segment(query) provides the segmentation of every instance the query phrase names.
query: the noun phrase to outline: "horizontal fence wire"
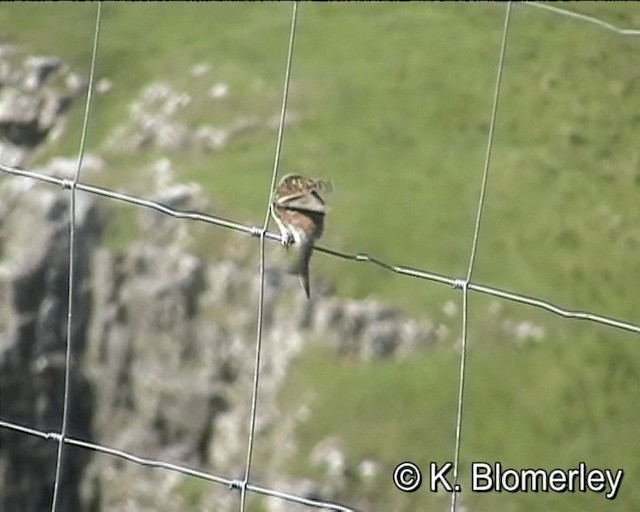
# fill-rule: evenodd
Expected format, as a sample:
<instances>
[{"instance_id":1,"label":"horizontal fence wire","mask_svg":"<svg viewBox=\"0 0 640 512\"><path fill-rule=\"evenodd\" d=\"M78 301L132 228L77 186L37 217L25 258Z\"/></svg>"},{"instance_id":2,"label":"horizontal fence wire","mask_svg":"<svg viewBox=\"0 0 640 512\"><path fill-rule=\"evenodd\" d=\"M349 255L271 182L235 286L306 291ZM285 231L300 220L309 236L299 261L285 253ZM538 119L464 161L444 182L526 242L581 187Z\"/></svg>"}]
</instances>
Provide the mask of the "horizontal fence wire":
<instances>
[{"instance_id":1,"label":"horizontal fence wire","mask_svg":"<svg viewBox=\"0 0 640 512\"><path fill-rule=\"evenodd\" d=\"M155 201L141 198L125 193L79 182L75 185L77 190L104 197L122 202L155 210L177 218L203 222L240 232L259 238L263 231L262 227L248 225L205 213L175 209ZM468 289L479 293L535 307L565 318L587 321L640 334L640 324L622 320L591 312L563 308L546 300L517 293L486 285L468 282ZM406 266L388 263L381 259L364 253L352 253L316 245L314 250L342 259L373 264L391 272L447 285L462 290L466 280ZM0 164L0 172L23 177L68 188L72 185L70 180L16 168ZM281 235L267 231L263 233L266 239L282 242Z\"/></svg>"},{"instance_id":2,"label":"horizontal fence wire","mask_svg":"<svg viewBox=\"0 0 640 512\"><path fill-rule=\"evenodd\" d=\"M544 3L527 1L519 2L519 5L541 9L560 16L571 18L594 25L624 36L640 36L640 29L635 29L621 28L592 16L557 7L548 3Z\"/></svg>"},{"instance_id":3,"label":"horizontal fence wire","mask_svg":"<svg viewBox=\"0 0 640 512\"><path fill-rule=\"evenodd\" d=\"M164 469L195 477L226 486L231 490L234 489L238 490L242 488L243 484L242 480L226 478L180 465L135 455L125 451L77 439L67 436L63 437L59 432L47 432L0 419L0 427L17 432L57 442L62 441L66 444L75 446L116 457L147 467ZM278 498L291 502L318 508L322 508L338 512L358 512L354 509L340 504L312 499L308 499L303 497L256 485L251 483L246 483L246 490L271 497Z\"/></svg>"}]
</instances>

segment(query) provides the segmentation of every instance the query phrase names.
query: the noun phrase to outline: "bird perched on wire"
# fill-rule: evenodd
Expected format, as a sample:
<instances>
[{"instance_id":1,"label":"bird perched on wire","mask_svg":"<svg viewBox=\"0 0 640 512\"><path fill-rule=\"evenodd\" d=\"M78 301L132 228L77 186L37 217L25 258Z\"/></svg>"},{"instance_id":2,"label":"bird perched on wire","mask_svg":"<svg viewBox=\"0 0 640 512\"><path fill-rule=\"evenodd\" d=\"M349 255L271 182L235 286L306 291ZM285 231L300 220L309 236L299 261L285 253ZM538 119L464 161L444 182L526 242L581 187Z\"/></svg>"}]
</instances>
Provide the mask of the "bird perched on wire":
<instances>
[{"instance_id":1,"label":"bird perched on wire","mask_svg":"<svg viewBox=\"0 0 640 512\"><path fill-rule=\"evenodd\" d=\"M321 194L332 190L332 184L324 180L307 178L294 174L288 174L282 178L275 191L273 200L270 206L271 215L277 224L281 233L283 246L288 249L291 245L295 245L299 250L292 272L298 275L306 296L310 299L309 270L309 264L315 240L319 239L323 234L326 209L324 200Z\"/></svg>"}]
</instances>

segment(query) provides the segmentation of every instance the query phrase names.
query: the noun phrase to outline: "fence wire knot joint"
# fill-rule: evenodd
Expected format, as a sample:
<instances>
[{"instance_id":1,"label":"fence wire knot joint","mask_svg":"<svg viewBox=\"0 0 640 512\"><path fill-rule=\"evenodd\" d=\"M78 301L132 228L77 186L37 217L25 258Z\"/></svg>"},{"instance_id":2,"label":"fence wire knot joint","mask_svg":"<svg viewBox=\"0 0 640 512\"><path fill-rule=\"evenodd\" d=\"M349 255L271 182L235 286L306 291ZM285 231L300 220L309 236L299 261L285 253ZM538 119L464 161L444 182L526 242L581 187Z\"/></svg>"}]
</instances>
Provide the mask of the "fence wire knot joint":
<instances>
[{"instance_id":1,"label":"fence wire knot joint","mask_svg":"<svg viewBox=\"0 0 640 512\"><path fill-rule=\"evenodd\" d=\"M268 230L263 227L253 226L252 227L251 225L249 234L253 237L257 237L261 238L265 236Z\"/></svg>"},{"instance_id":2,"label":"fence wire knot joint","mask_svg":"<svg viewBox=\"0 0 640 512\"><path fill-rule=\"evenodd\" d=\"M70 179L62 179L60 185L61 183L61 187L66 190L70 190L74 188L75 181Z\"/></svg>"},{"instance_id":3,"label":"fence wire knot joint","mask_svg":"<svg viewBox=\"0 0 640 512\"><path fill-rule=\"evenodd\" d=\"M228 490L232 490L236 489L241 490L244 488L246 488L247 482L243 480L236 479L232 480L228 483Z\"/></svg>"},{"instance_id":4,"label":"fence wire knot joint","mask_svg":"<svg viewBox=\"0 0 640 512\"><path fill-rule=\"evenodd\" d=\"M469 286L469 279L464 279L458 278L453 281L452 285L454 289L466 290Z\"/></svg>"},{"instance_id":5,"label":"fence wire knot joint","mask_svg":"<svg viewBox=\"0 0 640 512\"><path fill-rule=\"evenodd\" d=\"M57 442L63 441L64 440L62 434L61 434L57 432L50 432L46 433L46 439L51 439Z\"/></svg>"}]
</instances>

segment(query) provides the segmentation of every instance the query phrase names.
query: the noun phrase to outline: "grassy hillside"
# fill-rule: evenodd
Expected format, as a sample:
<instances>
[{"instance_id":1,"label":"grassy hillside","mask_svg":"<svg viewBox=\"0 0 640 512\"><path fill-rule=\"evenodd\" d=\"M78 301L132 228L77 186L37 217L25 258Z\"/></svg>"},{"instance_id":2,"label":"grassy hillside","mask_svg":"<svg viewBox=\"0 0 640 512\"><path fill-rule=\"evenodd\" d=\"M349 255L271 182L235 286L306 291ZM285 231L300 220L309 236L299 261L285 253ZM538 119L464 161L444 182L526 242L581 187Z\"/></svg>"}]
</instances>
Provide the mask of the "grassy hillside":
<instances>
[{"instance_id":1,"label":"grassy hillside","mask_svg":"<svg viewBox=\"0 0 640 512\"><path fill-rule=\"evenodd\" d=\"M323 244L348 251L369 252L384 260L460 277L466 273L486 145L505 6L497 3L300 4L289 109L300 118L286 129L281 168L332 179L337 187ZM474 281L544 298L560 305L639 322L638 293L640 234L640 94L640 38L624 38L602 28L521 5L514 5ZM469 510L532 510L639 509L640 452L639 447L640 337L599 326L556 318L546 313L473 295L470 304L470 344L462 461L495 460L517 467L572 467L582 460L592 466L623 467L626 473L620 496L613 503L596 494L463 494ZM309 352L300 363L282 400L294 409L312 393L311 420L299 426L300 457L284 464L294 474L318 474L305 459L318 440L337 435L353 464L368 457L382 462L383 471L372 484L354 481L342 497L365 496L380 503L380 510L418 510L425 504L446 505L448 498L422 491L404 496L392 488L390 474L395 464L409 457L419 463L452 458L457 382L459 315L449 317L442 312L445 301L461 302L454 290L317 254L312 272L333 282L341 297L374 297L412 313L443 321L451 331L446 343L409 361L366 365L340 360L324 347ZM150 81L164 81L195 96L184 117L191 127L251 114L278 114L291 8L289 4L160 4L105 3L97 74L114 82L112 91L96 100L90 126L89 147L98 150L116 125L126 122L128 105ZM257 224L262 223L275 145L275 130L260 129L234 139L223 152L188 151L169 155L181 178L200 183L213 199L212 213ZM95 4L15 4L0 8L2 37L36 52L60 55L81 72L88 72L95 11ZM110 186L144 194L145 184L135 171L163 153L151 149L134 158L111 154L109 170L97 179ZM561 5L627 28L640 28L640 4L577 2ZM543 331L543 338L519 342L509 325L527 320ZM72 154L77 148L81 107L76 107L61 151ZM206 90L219 80L229 84L230 98L222 104L206 99ZM189 69L202 62L212 65L211 74L195 81Z\"/></svg>"}]
</instances>

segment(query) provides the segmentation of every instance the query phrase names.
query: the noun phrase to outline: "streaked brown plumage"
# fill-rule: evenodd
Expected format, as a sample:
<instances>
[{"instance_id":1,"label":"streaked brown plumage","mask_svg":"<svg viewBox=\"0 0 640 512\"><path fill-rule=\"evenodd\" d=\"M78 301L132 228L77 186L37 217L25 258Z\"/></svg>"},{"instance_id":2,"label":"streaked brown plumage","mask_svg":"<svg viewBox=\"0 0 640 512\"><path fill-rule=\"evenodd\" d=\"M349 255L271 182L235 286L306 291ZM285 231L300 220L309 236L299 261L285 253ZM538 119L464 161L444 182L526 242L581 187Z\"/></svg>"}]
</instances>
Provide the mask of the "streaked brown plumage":
<instances>
[{"instance_id":1,"label":"streaked brown plumage","mask_svg":"<svg viewBox=\"0 0 640 512\"><path fill-rule=\"evenodd\" d=\"M308 178L293 174L285 175L276 188L273 201L271 205L271 214L278 226L283 238L282 244L287 247L293 244L299 247L299 254L293 272L299 275L303 289L308 298L310 297L309 272L309 264L313 249L314 241L322 236L324 228L324 221L326 209L324 200L320 194L331 190L331 184L327 181Z\"/></svg>"}]
</instances>

